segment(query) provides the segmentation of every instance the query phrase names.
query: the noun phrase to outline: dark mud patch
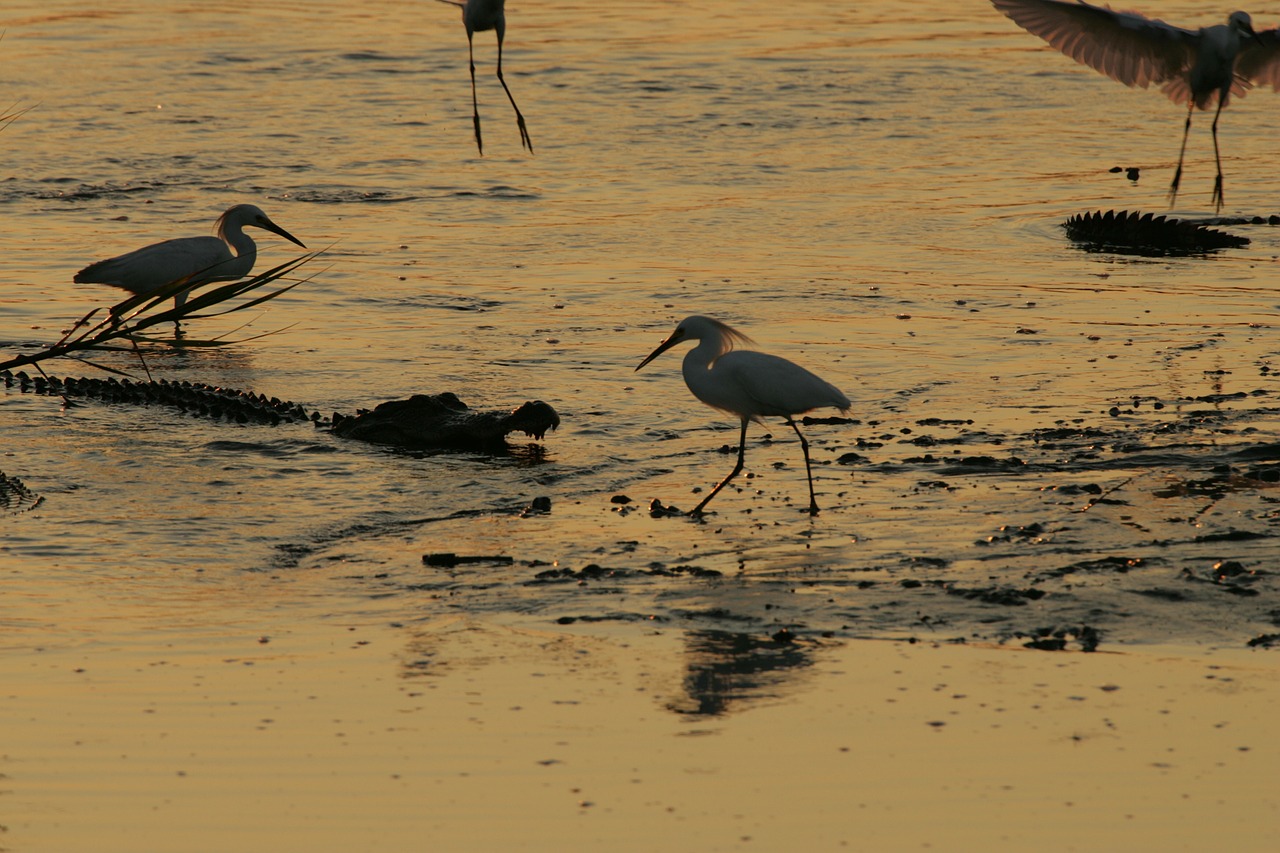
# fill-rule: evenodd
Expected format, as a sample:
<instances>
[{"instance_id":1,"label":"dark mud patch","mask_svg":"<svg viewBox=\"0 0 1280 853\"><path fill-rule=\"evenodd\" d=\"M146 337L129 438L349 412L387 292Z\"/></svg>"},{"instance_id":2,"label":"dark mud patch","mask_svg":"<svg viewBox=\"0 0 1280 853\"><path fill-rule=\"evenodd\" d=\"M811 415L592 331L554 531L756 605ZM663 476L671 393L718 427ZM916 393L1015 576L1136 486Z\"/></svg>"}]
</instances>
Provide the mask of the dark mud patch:
<instances>
[{"instance_id":1,"label":"dark mud patch","mask_svg":"<svg viewBox=\"0 0 1280 853\"><path fill-rule=\"evenodd\" d=\"M532 582L541 583L586 582L604 580L621 580L632 577L673 577L718 578L724 574L720 571L691 565L667 566L656 564L641 570L618 567L605 567L594 564L589 564L581 569L559 568L547 569L536 573Z\"/></svg>"},{"instance_id":2,"label":"dark mud patch","mask_svg":"<svg viewBox=\"0 0 1280 853\"><path fill-rule=\"evenodd\" d=\"M1047 594L1044 590L1035 588L1018 589L1005 587L967 588L954 585L950 585L945 588L948 594L988 604L994 604L1008 607L1025 605L1032 601L1038 601Z\"/></svg>"}]
</instances>

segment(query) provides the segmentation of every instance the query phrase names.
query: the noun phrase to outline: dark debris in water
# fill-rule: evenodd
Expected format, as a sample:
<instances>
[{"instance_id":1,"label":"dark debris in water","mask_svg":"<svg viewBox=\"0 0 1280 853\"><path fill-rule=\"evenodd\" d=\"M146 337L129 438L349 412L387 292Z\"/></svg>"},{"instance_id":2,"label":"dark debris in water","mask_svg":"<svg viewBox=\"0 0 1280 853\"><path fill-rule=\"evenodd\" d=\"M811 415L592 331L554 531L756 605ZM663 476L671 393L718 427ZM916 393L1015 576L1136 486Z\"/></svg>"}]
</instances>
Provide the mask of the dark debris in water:
<instances>
[{"instance_id":1,"label":"dark debris in water","mask_svg":"<svg viewBox=\"0 0 1280 853\"><path fill-rule=\"evenodd\" d=\"M984 545L1022 541L1037 542L1046 534L1046 528L1042 523L1036 522L1026 525L1002 525L997 533L980 540L975 544Z\"/></svg>"},{"instance_id":2,"label":"dark debris in water","mask_svg":"<svg viewBox=\"0 0 1280 853\"><path fill-rule=\"evenodd\" d=\"M1133 591L1137 594L1152 599L1169 602L1183 602L1188 601L1188 597L1183 591L1158 587L1156 588L1138 589Z\"/></svg>"},{"instance_id":3,"label":"dark debris in water","mask_svg":"<svg viewBox=\"0 0 1280 853\"><path fill-rule=\"evenodd\" d=\"M535 498L521 511L520 516L526 518L538 515L544 515L550 513L552 508L552 503L550 498L545 496L540 496Z\"/></svg>"},{"instance_id":4,"label":"dark debris in water","mask_svg":"<svg viewBox=\"0 0 1280 853\"><path fill-rule=\"evenodd\" d=\"M688 577L706 579L723 577L723 572L694 565L684 565L668 566L657 562L644 569L634 569L622 567L605 567L592 563L578 570L565 567L545 569L534 574L534 583L561 582L570 581L579 582L622 579L630 577Z\"/></svg>"},{"instance_id":5,"label":"dark debris in water","mask_svg":"<svg viewBox=\"0 0 1280 853\"><path fill-rule=\"evenodd\" d=\"M713 578L722 577L723 573L717 570L709 569L694 565L679 565L668 567L656 562L649 567L648 574L655 576L666 576L670 577L681 576L687 576L699 578Z\"/></svg>"},{"instance_id":6,"label":"dark debris in water","mask_svg":"<svg viewBox=\"0 0 1280 853\"><path fill-rule=\"evenodd\" d=\"M684 512L675 506L663 504L659 499L655 498L651 500L648 508L649 514L652 518L674 517L683 516Z\"/></svg>"},{"instance_id":7,"label":"dark debris in water","mask_svg":"<svg viewBox=\"0 0 1280 853\"><path fill-rule=\"evenodd\" d=\"M632 569L603 567L597 564L590 564L577 571L566 567L545 569L534 574L534 582L571 581L582 581L621 578L633 573Z\"/></svg>"},{"instance_id":8,"label":"dark debris in water","mask_svg":"<svg viewBox=\"0 0 1280 853\"><path fill-rule=\"evenodd\" d=\"M1017 589L1005 587L993 587L970 589L954 586L949 586L945 589L949 595L953 595L990 604L1005 606L1023 606L1032 601L1037 601L1047 594L1044 590L1035 588Z\"/></svg>"},{"instance_id":9,"label":"dark debris in water","mask_svg":"<svg viewBox=\"0 0 1280 853\"><path fill-rule=\"evenodd\" d=\"M1233 542L1246 541L1270 538L1272 534L1252 531L1231 529L1233 530L1222 531L1195 536L1195 542Z\"/></svg>"},{"instance_id":10,"label":"dark debris in water","mask_svg":"<svg viewBox=\"0 0 1280 853\"><path fill-rule=\"evenodd\" d=\"M423 554L422 561L424 565L438 567L451 568L464 564L479 564L486 563L490 564L509 565L515 561L511 556L503 555L460 555L450 552L435 553Z\"/></svg>"},{"instance_id":11,"label":"dark debris in water","mask_svg":"<svg viewBox=\"0 0 1280 853\"><path fill-rule=\"evenodd\" d=\"M1250 569L1237 560L1223 560L1214 564L1211 569L1203 574L1189 568L1184 568L1179 576L1190 582L1210 584L1227 593L1243 597L1255 597L1261 594L1253 585L1264 580L1270 574L1264 570Z\"/></svg>"},{"instance_id":12,"label":"dark debris in water","mask_svg":"<svg viewBox=\"0 0 1280 853\"><path fill-rule=\"evenodd\" d=\"M1103 573L1101 574L1119 573L1124 574L1147 565L1143 557L1112 556L1084 560L1054 569L1047 570L1037 574L1042 578L1059 578L1078 573L1085 574Z\"/></svg>"}]
</instances>

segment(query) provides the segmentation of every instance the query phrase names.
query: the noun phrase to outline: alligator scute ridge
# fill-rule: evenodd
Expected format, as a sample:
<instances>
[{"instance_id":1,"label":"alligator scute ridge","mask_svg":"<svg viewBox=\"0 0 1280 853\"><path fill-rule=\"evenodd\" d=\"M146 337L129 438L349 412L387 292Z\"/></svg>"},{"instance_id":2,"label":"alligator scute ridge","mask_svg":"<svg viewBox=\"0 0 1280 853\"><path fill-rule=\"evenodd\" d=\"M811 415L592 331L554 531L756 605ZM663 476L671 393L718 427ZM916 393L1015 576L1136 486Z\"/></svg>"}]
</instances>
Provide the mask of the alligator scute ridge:
<instances>
[{"instance_id":1,"label":"alligator scute ridge","mask_svg":"<svg viewBox=\"0 0 1280 853\"><path fill-rule=\"evenodd\" d=\"M1177 255L1202 253L1224 248L1238 248L1250 244L1248 238L1211 228L1197 222L1148 213L1110 210L1104 213L1100 211L1078 214L1067 219L1062 225L1071 240L1096 248L1147 255Z\"/></svg>"},{"instance_id":2,"label":"alligator scute ridge","mask_svg":"<svg viewBox=\"0 0 1280 853\"><path fill-rule=\"evenodd\" d=\"M354 416L336 412L328 418L298 403L243 390L186 381L135 381L131 379L37 376L0 370L0 379L5 386L39 394L91 398L108 402L141 405L167 405L196 416L241 423L275 424L308 421L339 436L381 444L413 448L446 447L487 447L502 444L507 433L520 431L539 440L561 422L553 407L541 401L530 401L509 412L472 410L454 394L421 395L383 403L372 410L359 410Z\"/></svg>"},{"instance_id":3,"label":"alligator scute ridge","mask_svg":"<svg viewBox=\"0 0 1280 853\"><path fill-rule=\"evenodd\" d=\"M32 491L18 478L9 476L0 470L0 510L9 515L16 515L22 512L34 509L44 503L44 497Z\"/></svg>"}]
</instances>

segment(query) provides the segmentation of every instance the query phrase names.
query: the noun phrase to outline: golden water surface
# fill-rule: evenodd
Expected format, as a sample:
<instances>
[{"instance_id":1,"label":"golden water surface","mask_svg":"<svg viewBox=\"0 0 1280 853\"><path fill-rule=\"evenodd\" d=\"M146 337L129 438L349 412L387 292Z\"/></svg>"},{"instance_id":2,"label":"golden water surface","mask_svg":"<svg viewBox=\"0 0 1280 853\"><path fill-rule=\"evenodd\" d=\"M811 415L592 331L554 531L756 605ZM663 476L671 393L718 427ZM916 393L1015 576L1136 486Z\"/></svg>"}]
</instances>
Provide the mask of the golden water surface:
<instances>
[{"instance_id":1,"label":"golden water surface","mask_svg":"<svg viewBox=\"0 0 1280 853\"><path fill-rule=\"evenodd\" d=\"M456 9L430 2L15 3L0 8L0 114L27 110L0 131L0 211L6 225L0 296L0 360L44 343L120 291L71 281L84 264L166 238L206 234L227 206L250 201L315 250L305 285L249 314L191 322L200 337L253 338L235 347L146 351L151 376L258 390L329 414L417 393L451 391L482 410L545 399L564 422L540 444L513 439L510 454L396 452L340 440L307 424L235 425L155 407L81 403L0 388L0 469L45 499L2 519L0 848L23 850L788 849L1133 849L1140 846L1270 848L1277 822L1276 746L1258 735L1280 691L1272 654L1245 643L1276 632L1274 491L1261 484L1198 485L1279 440L1274 412L1277 231L1266 225L1233 226L1250 247L1183 259L1081 252L1058 227L1071 214L1117 208L1162 212L1183 113L1156 92L1131 91L1059 55L981 2L510 3L503 69L535 145L525 153L494 67L493 33L474 36L485 157L474 148L465 34ZM800 450L785 425L752 426L743 478L718 496L706 523L648 515L652 498L687 509L730 469L738 424L696 402L681 382L677 350L633 371L684 315L714 315L830 380L854 401L850 423L808 425L821 515L809 518ZM1221 121L1227 215L1272 214L1280 104L1267 89L1232 104ZM1207 119L1196 119L1177 214L1208 216L1213 171ZM1217 23L1221 10L1168 1L1143 11L1189 25ZM261 266L295 257L293 245L256 230ZM511 558L442 568L421 560L438 552ZM1022 651L1040 630L1068 638L1066 652ZM137 355L115 351L94 361L142 376ZM1223 585L1214 567L1234 560L1250 581ZM58 375L103 375L65 359L45 366ZM1082 655L1084 627L1101 631L1101 653Z\"/></svg>"}]
</instances>

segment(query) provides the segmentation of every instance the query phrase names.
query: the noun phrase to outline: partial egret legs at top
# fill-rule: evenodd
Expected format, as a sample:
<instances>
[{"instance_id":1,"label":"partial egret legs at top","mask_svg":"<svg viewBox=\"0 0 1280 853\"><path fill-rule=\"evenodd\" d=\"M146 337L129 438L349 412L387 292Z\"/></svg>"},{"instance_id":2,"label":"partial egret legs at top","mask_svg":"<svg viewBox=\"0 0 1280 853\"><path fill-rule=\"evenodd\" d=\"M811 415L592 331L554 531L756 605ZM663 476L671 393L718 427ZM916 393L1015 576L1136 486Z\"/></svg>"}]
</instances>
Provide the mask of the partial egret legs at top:
<instances>
[{"instance_id":1,"label":"partial egret legs at top","mask_svg":"<svg viewBox=\"0 0 1280 853\"><path fill-rule=\"evenodd\" d=\"M174 296L175 307L182 307L192 287L210 282L238 280L248 275L255 264L257 248L254 240L242 231L248 225L273 232L303 248L304 244L270 219L259 207L241 203L230 208L216 221L215 235L173 239L158 243L112 258L91 264L78 272L73 280L78 283L98 283L119 287L137 294L148 293L185 278L190 286Z\"/></svg>"},{"instance_id":2,"label":"partial egret legs at top","mask_svg":"<svg viewBox=\"0 0 1280 853\"><path fill-rule=\"evenodd\" d=\"M473 125L478 151L483 157L483 147L476 89L473 38L474 33L492 30L496 32L497 48L496 74L515 112L522 145L532 154L533 148L524 118L503 76L502 57L505 34L505 0L439 0L442 2L460 7L468 41L469 66L473 101Z\"/></svg>"},{"instance_id":3,"label":"partial egret legs at top","mask_svg":"<svg viewBox=\"0 0 1280 853\"><path fill-rule=\"evenodd\" d=\"M802 367L780 357L755 351L734 349L736 345L752 343L748 337L720 321L704 316L691 316L679 323L675 331L636 367L637 371L665 351L684 341L699 342L684 357L682 371L685 382L694 396L711 407L738 415L741 425L737 463L731 472L689 513L699 517L708 503L743 469L748 422L767 416L781 416L799 437L805 461L810 497L809 513L814 516L819 512L812 481L808 443L792 417L816 408L833 407L845 412L851 406L850 400L834 386Z\"/></svg>"},{"instance_id":4,"label":"partial egret legs at top","mask_svg":"<svg viewBox=\"0 0 1280 853\"><path fill-rule=\"evenodd\" d=\"M1212 129L1217 172L1212 200L1217 212L1223 208L1223 179L1217 134L1218 118L1232 95L1242 97L1254 84L1265 83L1280 90L1280 29L1254 30L1248 13L1232 11L1226 23L1192 30L1178 27L1134 13L1116 11L1082 2L1060 2L1056 0L992 0L993 6L1029 32L1041 38L1070 57L1126 85L1145 88L1156 83L1174 103L1189 105L1178 161L1169 194L1170 206L1176 201L1193 110L1216 106Z\"/></svg>"}]
</instances>

